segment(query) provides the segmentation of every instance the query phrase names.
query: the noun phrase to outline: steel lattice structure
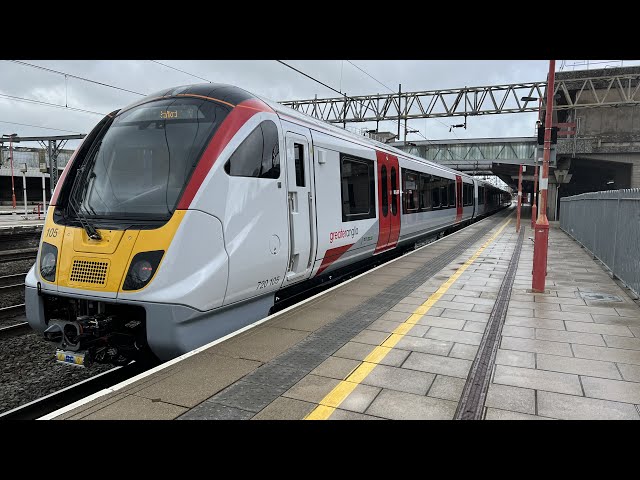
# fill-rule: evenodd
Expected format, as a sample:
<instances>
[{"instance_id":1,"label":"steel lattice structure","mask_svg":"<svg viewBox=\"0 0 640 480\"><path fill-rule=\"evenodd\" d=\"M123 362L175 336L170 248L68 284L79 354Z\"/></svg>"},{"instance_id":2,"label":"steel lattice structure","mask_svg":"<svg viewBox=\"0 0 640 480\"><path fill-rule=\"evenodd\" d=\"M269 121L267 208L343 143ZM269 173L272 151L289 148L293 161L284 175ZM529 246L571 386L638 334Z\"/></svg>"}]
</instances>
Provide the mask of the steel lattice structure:
<instances>
[{"instance_id":1,"label":"steel lattice structure","mask_svg":"<svg viewBox=\"0 0 640 480\"><path fill-rule=\"evenodd\" d=\"M538 98L544 98L545 82L528 82L511 84L399 93L380 94L360 96L286 101L280 103L330 123L347 123L373 121L398 120L460 116L472 116L511 113L534 112L539 111ZM640 74L622 74L587 78L557 80L554 89L557 95L554 110L561 110L626 105L640 105ZM523 97L536 98L536 100L522 100Z\"/></svg>"}]
</instances>

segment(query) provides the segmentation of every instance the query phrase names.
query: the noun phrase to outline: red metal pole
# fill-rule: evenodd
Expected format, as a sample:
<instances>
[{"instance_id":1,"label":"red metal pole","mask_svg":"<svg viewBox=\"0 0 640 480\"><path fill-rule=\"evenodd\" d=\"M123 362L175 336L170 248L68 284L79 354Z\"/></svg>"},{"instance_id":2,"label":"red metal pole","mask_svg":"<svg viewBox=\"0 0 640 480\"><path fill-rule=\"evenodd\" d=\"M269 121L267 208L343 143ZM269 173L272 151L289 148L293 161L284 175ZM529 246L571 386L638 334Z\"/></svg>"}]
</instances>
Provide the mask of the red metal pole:
<instances>
[{"instance_id":1,"label":"red metal pole","mask_svg":"<svg viewBox=\"0 0 640 480\"><path fill-rule=\"evenodd\" d=\"M13 165L13 164L12 141L13 137L10 137L10 158L11 172L12 194L12 206L14 210L16 207L16 201L14 184Z\"/></svg>"},{"instance_id":2,"label":"red metal pole","mask_svg":"<svg viewBox=\"0 0 640 480\"><path fill-rule=\"evenodd\" d=\"M553 102L555 73L555 60L550 60L549 69L547 91L546 113L544 141L543 162L540 181L540 207L538 212L538 216L535 228L532 286L533 292L540 293L544 292L546 276L548 247L549 225L546 213L547 207L547 198L550 152L550 144L551 138Z\"/></svg>"},{"instance_id":3,"label":"red metal pole","mask_svg":"<svg viewBox=\"0 0 640 480\"><path fill-rule=\"evenodd\" d=\"M521 216L522 192L522 181L523 167L521 164L519 168L518 195L517 210L516 233L520 231Z\"/></svg>"},{"instance_id":4,"label":"red metal pole","mask_svg":"<svg viewBox=\"0 0 640 480\"><path fill-rule=\"evenodd\" d=\"M536 164L534 171L534 189L532 197L532 209L531 228L535 230L535 226L537 215L537 196L538 174L538 167Z\"/></svg>"}]
</instances>

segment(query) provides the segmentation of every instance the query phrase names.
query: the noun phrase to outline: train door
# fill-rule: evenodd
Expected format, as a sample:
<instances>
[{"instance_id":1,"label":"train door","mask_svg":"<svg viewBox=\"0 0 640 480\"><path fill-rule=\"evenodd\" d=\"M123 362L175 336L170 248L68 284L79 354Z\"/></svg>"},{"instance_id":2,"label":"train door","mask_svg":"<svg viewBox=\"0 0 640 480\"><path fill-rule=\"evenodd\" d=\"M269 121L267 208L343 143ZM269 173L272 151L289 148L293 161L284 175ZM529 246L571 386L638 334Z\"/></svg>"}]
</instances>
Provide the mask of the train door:
<instances>
[{"instance_id":1,"label":"train door","mask_svg":"<svg viewBox=\"0 0 640 480\"><path fill-rule=\"evenodd\" d=\"M462 179L460 175L456 175L455 179L456 183L456 223L462 221L463 209L463 190Z\"/></svg>"},{"instance_id":2,"label":"train door","mask_svg":"<svg viewBox=\"0 0 640 480\"><path fill-rule=\"evenodd\" d=\"M379 253L394 247L397 243L400 231L400 177L399 166L397 157L380 151L376 151L377 161L378 185L378 207L379 233L377 245L374 253Z\"/></svg>"},{"instance_id":3,"label":"train door","mask_svg":"<svg viewBox=\"0 0 640 480\"><path fill-rule=\"evenodd\" d=\"M313 164L310 152L311 146L309 130L301 129L297 132L286 132L288 202L290 252L289 262L287 266L286 283L293 283L308 278L312 270L316 247L315 218L315 211L313 189Z\"/></svg>"}]
</instances>

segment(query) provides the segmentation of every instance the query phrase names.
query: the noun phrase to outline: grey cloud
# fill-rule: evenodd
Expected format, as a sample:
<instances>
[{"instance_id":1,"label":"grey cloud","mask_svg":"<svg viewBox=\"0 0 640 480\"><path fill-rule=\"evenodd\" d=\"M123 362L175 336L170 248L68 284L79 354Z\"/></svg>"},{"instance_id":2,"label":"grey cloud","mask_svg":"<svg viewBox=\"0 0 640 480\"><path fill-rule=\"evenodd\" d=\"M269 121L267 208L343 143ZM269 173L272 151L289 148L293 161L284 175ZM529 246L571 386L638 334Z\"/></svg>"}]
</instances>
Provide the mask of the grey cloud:
<instances>
[{"instance_id":1,"label":"grey cloud","mask_svg":"<svg viewBox=\"0 0 640 480\"><path fill-rule=\"evenodd\" d=\"M394 91L401 82L403 91L424 90L545 80L548 68L548 61L460 60L451 61L397 60L351 60ZM216 82L233 84L277 101L293 99L336 96L337 94L273 60L158 60L164 63ZM0 60L0 93L43 100L49 102L102 112L109 112L137 100L140 96L70 78L55 74ZM147 60L45 60L24 60L32 63L147 94L167 87L202 82L198 79ZM518 136L532 136L536 114L511 114L470 118L466 129L449 130L450 124L461 123L460 117L411 121L408 126L431 139ZM100 120L100 116L8 100L0 97L0 120L39 125L87 133ZM347 62L340 60L285 60L291 65L350 95L358 95L387 92L385 88ZM28 135L63 133L42 129L0 123L0 132ZM393 122L383 122L379 128L396 131L397 125ZM376 125L352 124L358 128L372 128ZM408 140L421 140L421 136L412 133ZM429 48L425 45L425 54L429 55Z\"/></svg>"}]
</instances>

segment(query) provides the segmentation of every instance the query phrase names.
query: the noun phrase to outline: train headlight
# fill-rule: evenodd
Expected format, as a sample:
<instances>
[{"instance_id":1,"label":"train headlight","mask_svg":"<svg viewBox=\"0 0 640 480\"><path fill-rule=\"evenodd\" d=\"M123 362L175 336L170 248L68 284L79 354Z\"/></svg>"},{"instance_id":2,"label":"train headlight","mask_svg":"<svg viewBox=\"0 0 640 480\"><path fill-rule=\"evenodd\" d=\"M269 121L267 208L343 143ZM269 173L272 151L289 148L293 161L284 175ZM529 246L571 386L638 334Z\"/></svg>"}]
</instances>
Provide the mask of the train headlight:
<instances>
[{"instance_id":1,"label":"train headlight","mask_svg":"<svg viewBox=\"0 0 640 480\"><path fill-rule=\"evenodd\" d=\"M138 290L146 286L150 281L154 275L158 267L164 253L161 249L157 251L141 252L135 255L131 263L122 288L124 290Z\"/></svg>"},{"instance_id":2,"label":"train headlight","mask_svg":"<svg viewBox=\"0 0 640 480\"><path fill-rule=\"evenodd\" d=\"M52 282L55 280L58 250L56 246L43 242L42 245L40 257L40 274L46 281Z\"/></svg>"}]
</instances>

